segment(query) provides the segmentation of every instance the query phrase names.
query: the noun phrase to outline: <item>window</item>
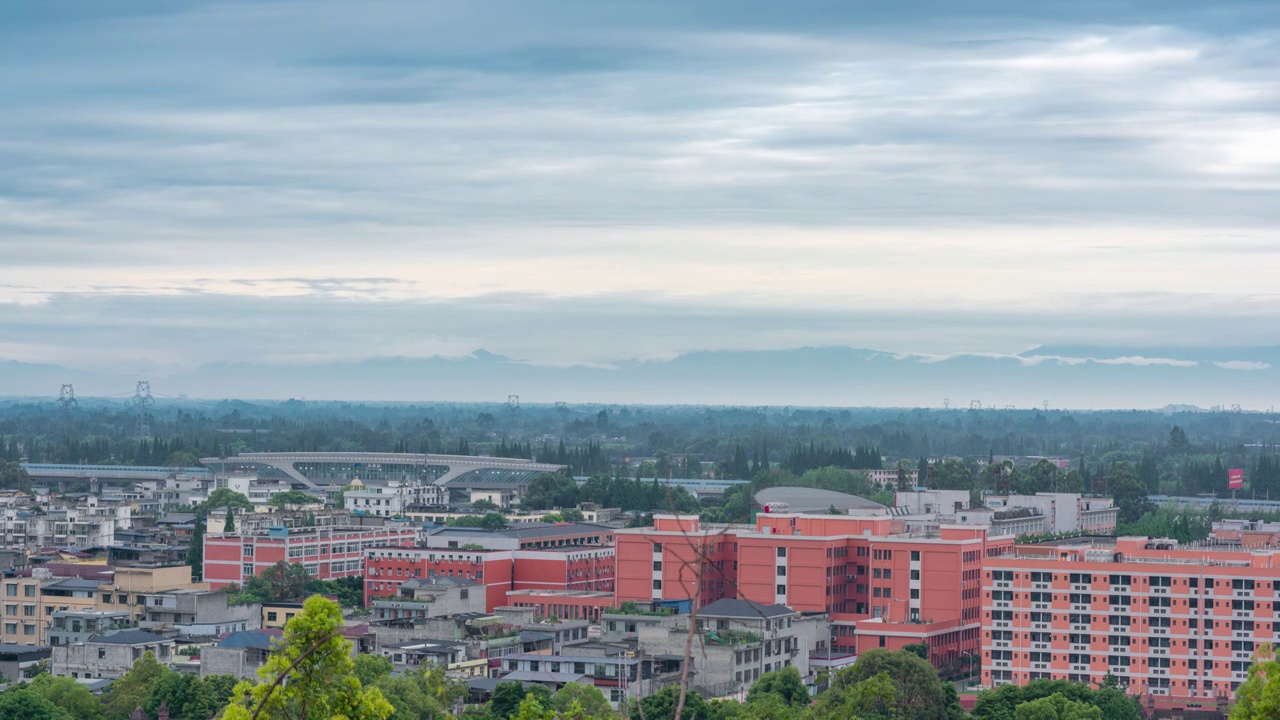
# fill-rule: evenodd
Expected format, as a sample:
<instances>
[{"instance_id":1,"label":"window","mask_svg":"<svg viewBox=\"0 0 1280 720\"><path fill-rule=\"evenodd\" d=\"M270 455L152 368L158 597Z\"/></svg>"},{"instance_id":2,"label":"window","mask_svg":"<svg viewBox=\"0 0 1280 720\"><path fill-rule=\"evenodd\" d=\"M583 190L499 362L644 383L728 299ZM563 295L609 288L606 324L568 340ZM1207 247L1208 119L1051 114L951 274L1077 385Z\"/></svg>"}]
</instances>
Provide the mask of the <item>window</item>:
<instances>
[{"instance_id":1,"label":"window","mask_svg":"<svg viewBox=\"0 0 1280 720\"><path fill-rule=\"evenodd\" d=\"M777 558L787 558L787 547L778 547L776 551Z\"/></svg>"},{"instance_id":2,"label":"window","mask_svg":"<svg viewBox=\"0 0 1280 720\"><path fill-rule=\"evenodd\" d=\"M105 659L106 657L106 650L102 648L101 647L98 651L98 658L101 659Z\"/></svg>"},{"instance_id":3,"label":"window","mask_svg":"<svg viewBox=\"0 0 1280 720\"><path fill-rule=\"evenodd\" d=\"M17 605L13 604L5 605L5 615L17 615Z\"/></svg>"},{"instance_id":4,"label":"window","mask_svg":"<svg viewBox=\"0 0 1280 720\"><path fill-rule=\"evenodd\" d=\"M34 617L36 614L36 609L34 605L24 605L23 610L23 615L27 617Z\"/></svg>"},{"instance_id":5,"label":"window","mask_svg":"<svg viewBox=\"0 0 1280 720\"><path fill-rule=\"evenodd\" d=\"M910 570L910 580L920 580L920 570Z\"/></svg>"},{"instance_id":6,"label":"window","mask_svg":"<svg viewBox=\"0 0 1280 720\"><path fill-rule=\"evenodd\" d=\"M28 584L23 587L25 597L36 597L36 586L33 584Z\"/></svg>"},{"instance_id":7,"label":"window","mask_svg":"<svg viewBox=\"0 0 1280 720\"><path fill-rule=\"evenodd\" d=\"M18 595L16 583L7 583L6 586L6 596L16 596Z\"/></svg>"},{"instance_id":8,"label":"window","mask_svg":"<svg viewBox=\"0 0 1280 720\"><path fill-rule=\"evenodd\" d=\"M911 551L910 560L913 561L920 561L921 557L920 556L920 551Z\"/></svg>"},{"instance_id":9,"label":"window","mask_svg":"<svg viewBox=\"0 0 1280 720\"><path fill-rule=\"evenodd\" d=\"M662 581L659 579L655 579L653 582L653 590L662 590Z\"/></svg>"},{"instance_id":10,"label":"window","mask_svg":"<svg viewBox=\"0 0 1280 720\"><path fill-rule=\"evenodd\" d=\"M777 576L781 577L785 577L787 573L786 572L786 566L778 566L776 569Z\"/></svg>"},{"instance_id":11,"label":"window","mask_svg":"<svg viewBox=\"0 0 1280 720\"><path fill-rule=\"evenodd\" d=\"M5 623L4 628L4 632L7 634L17 634L17 623Z\"/></svg>"},{"instance_id":12,"label":"window","mask_svg":"<svg viewBox=\"0 0 1280 720\"><path fill-rule=\"evenodd\" d=\"M267 618L269 622L276 622L278 617L278 613L274 611L269 611L267 614Z\"/></svg>"},{"instance_id":13,"label":"window","mask_svg":"<svg viewBox=\"0 0 1280 720\"><path fill-rule=\"evenodd\" d=\"M662 571L662 561L653 561L653 571Z\"/></svg>"},{"instance_id":14,"label":"window","mask_svg":"<svg viewBox=\"0 0 1280 720\"><path fill-rule=\"evenodd\" d=\"M113 598L112 594L108 593L102 593L102 600L104 604L113 604Z\"/></svg>"},{"instance_id":15,"label":"window","mask_svg":"<svg viewBox=\"0 0 1280 720\"><path fill-rule=\"evenodd\" d=\"M776 594L781 595L786 595L786 585L776 585Z\"/></svg>"},{"instance_id":16,"label":"window","mask_svg":"<svg viewBox=\"0 0 1280 720\"><path fill-rule=\"evenodd\" d=\"M662 552L662 543L653 543L653 553L657 554Z\"/></svg>"},{"instance_id":17,"label":"window","mask_svg":"<svg viewBox=\"0 0 1280 720\"><path fill-rule=\"evenodd\" d=\"M920 598L920 593L919 589L910 589L910 599L917 600Z\"/></svg>"},{"instance_id":18,"label":"window","mask_svg":"<svg viewBox=\"0 0 1280 720\"><path fill-rule=\"evenodd\" d=\"M23 628L23 632L24 636L34 636L36 629L34 625L30 624L24 624Z\"/></svg>"},{"instance_id":19,"label":"window","mask_svg":"<svg viewBox=\"0 0 1280 720\"><path fill-rule=\"evenodd\" d=\"M886 637L884 636L879 636L879 648L880 646L882 648L886 646Z\"/></svg>"}]
</instances>

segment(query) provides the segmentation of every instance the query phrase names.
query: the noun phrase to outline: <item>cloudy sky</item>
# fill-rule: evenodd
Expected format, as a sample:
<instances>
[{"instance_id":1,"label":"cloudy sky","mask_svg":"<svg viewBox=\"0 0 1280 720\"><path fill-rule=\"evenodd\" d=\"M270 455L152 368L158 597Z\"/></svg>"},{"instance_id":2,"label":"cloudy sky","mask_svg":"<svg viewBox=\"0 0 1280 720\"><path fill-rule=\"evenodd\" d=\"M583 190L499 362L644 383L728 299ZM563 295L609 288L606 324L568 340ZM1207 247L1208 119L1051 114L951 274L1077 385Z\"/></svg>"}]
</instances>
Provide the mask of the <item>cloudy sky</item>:
<instances>
[{"instance_id":1,"label":"cloudy sky","mask_svg":"<svg viewBox=\"0 0 1280 720\"><path fill-rule=\"evenodd\" d=\"M1280 318L1280 3L1269 0L1212 3L1130 2L659 0L474 0L214 2L87 0L2 3L0 15L0 358L132 371L227 361L286 363L489 351L554 364L665 357L692 350L844 345L902 352L1017 352L1044 342L1132 346L1276 344Z\"/></svg>"}]
</instances>

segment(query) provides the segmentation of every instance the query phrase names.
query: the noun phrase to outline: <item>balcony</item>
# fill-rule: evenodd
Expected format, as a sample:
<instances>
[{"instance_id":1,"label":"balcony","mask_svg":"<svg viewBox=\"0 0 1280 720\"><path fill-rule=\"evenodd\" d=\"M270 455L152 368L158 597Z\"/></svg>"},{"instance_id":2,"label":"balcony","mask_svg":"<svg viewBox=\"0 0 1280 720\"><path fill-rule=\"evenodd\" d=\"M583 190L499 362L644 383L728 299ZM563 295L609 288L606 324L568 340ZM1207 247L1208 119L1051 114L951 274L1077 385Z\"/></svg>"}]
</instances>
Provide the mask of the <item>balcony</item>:
<instances>
[{"instance_id":1,"label":"balcony","mask_svg":"<svg viewBox=\"0 0 1280 720\"><path fill-rule=\"evenodd\" d=\"M1032 662L1032 669L1039 670L1049 670L1049 663L1039 662Z\"/></svg>"},{"instance_id":2,"label":"balcony","mask_svg":"<svg viewBox=\"0 0 1280 720\"><path fill-rule=\"evenodd\" d=\"M1039 590L1047 590L1051 589L1051 584L1044 582L1033 582L1032 585L1032 589Z\"/></svg>"},{"instance_id":3,"label":"balcony","mask_svg":"<svg viewBox=\"0 0 1280 720\"><path fill-rule=\"evenodd\" d=\"M1031 645L1032 649L1037 650L1050 650L1050 644L1046 642L1033 642Z\"/></svg>"},{"instance_id":4,"label":"balcony","mask_svg":"<svg viewBox=\"0 0 1280 720\"><path fill-rule=\"evenodd\" d=\"M1011 628L1011 621L994 621L993 625L997 628Z\"/></svg>"},{"instance_id":5,"label":"balcony","mask_svg":"<svg viewBox=\"0 0 1280 720\"><path fill-rule=\"evenodd\" d=\"M1032 622L1031 625L1032 629L1039 630L1050 630L1050 623L1040 622Z\"/></svg>"},{"instance_id":6,"label":"balcony","mask_svg":"<svg viewBox=\"0 0 1280 720\"><path fill-rule=\"evenodd\" d=\"M995 648L1011 648L1012 646L1011 641L1005 640L998 640L992 642L991 646Z\"/></svg>"},{"instance_id":7,"label":"balcony","mask_svg":"<svg viewBox=\"0 0 1280 720\"><path fill-rule=\"evenodd\" d=\"M1123 593L1127 594L1131 592L1131 588L1127 585L1110 585L1110 591L1114 593Z\"/></svg>"},{"instance_id":8,"label":"balcony","mask_svg":"<svg viewBox=\"0 0 1280 720\"><path fill-rule=\"evenodd\" d=\"M1161 614L1165 615L1169 614L1170 610L1168 607L1153 607L1150 609L1153 614Z\"/></svg>"},{"instance_id":9,"label":"balcony","mask_svg":"<svg viewBox=\"0 0 1280 720\"><path fill-rule=\"evenodd\" d=\"M1040 602L1032 603L1032 609L1039 610L1051 610L1051 603Z\"/></svg>"},{"instance_id":10,"label":"balcony","mask_svg":"<svg viewBox=\"0 0 1280 720\"><path fill-rule=\"evenodd\" d=\"M1012 608L1012 601L995 601L993 604L995 608Z\"/></svg>"},{"instance_id":11,"label":"balcony","mask_svg":"<svg viewBox=\"0 0 1280 720\"><path fill-rule=\"evenodd\" d=\"M1152 675L1167 676L1168 674L1168 669L1164 668L1150 668L1150 672Z\"/></svg>"},{"instance_id":12,"label":"balcony","mask_svg":"<svg viewBox=\"0 0 1280 720\"><path fill-rule=\"evenodd\" d=\"M1084 591L1086 592L1091 590L1091 586L1088 584L1071 584L1070 589L1074 591Z\"/></svg>"},{"instance_id":13,"label":"balcony","mask_svg":"<svg viewBox=\"0 0 1280 720\"><path fill-rule=\"evenodd\" d=\"M1087 604L1072 604L1069 608L1073 611L1083 611L1088 612L1091 608L1091 606Z\"/></svg>"},{"instance_id":14,"label":"balcony","mask_svg":"<svg viewBox=\"0 0 1280 720\"><path fill-rule=\"evenodd\" d=\"M1011 581L997 581L993 584L995 588L1001 588L1008 589L1013 587Z\"/></svg>"},{"instance_id":15,"label":"balcony","mask_svg":"<svg viewBox=\"0 0 1280 720\"><path fill-rule=\"evenodd\" d=\"M1149 630L1154 634L1162 634L1166 635L1169 634L1169 628L1161 627L1153 627Z\"/></svg>"},{"instance_id":16,"label":"balcony","mask_svg":"<svg viewBox=\"0 0 1280 720\"><path fill-rule=\"evenodd\" d=\"M1071 651L1080 652L1087 652L1090 650L1090 646L1087 644L1073 644L1069 646Z\"/></svg>"},{"instance_id":17,"label":"balcony","mask_svg":"<svg viewBox=\"0 0 1280 720\"><path fill-rule=\"evenodd\" d=\"M1156 594L1161 594L1165 595L1169 594L1169 588L1165 587L1151 587L1151 593Z\"/></svg>"},{"instance_id":18,"label":"balcony","mask_svg":"<svg viewBox=\"0 0 1280 720\"><path fill-rule=\"evenodd\" d=\"M1070 670L1074 672L1089 672L1089 666L1085 665L1075 664L1070 666Z\"/></svg>"},{"instance_id":19,"label":"balcony","mask_svg":"<svg viewBox=\"0 0 1280 720\"><path fill-rule=\"evenodd\" d=\"M1131 606L1127 605L1111 605L1108 610L1113 613L1126 613L1130 612Z\"/></svg>"},{"instance_id":20,"label":"balcony","mask_svg":"<svg viewBox=\"0 0 1280 720\"><path fill-rule=\"evenodd\" d=\"M1074 623L1069 626L1072 631L1090 631L1090 624L1084 623Z\"/></svg>"},{"instance_id":21,"label":"balcony","mask_svg":"<svg viewBox=\"0 0 1280 720\"><path fill-rule=\"evenodd\" d=\"M1253 616L1253 611L1247 610L1237 610L1233 612L1233 617L1242 618L1249 618Z\"/></svg>"},{"instance_id":22,"label":"balcony","mask_svg":"<svg viewBox=\"0 0 1280 720\"><path fill-rule=\"evenodd\" d=\"M1168 655L1169 653L1168 648L1158 647L1150 648L1150 652L1155 655Z\"/></svg>"}]
</instances>

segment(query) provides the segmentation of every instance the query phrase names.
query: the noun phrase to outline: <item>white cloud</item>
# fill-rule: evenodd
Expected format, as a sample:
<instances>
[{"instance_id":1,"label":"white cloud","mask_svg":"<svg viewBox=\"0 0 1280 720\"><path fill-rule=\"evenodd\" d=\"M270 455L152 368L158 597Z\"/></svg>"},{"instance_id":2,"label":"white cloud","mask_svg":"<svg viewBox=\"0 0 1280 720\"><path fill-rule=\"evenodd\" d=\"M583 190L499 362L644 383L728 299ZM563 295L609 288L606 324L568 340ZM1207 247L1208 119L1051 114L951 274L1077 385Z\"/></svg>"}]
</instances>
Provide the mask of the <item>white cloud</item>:
<instances>
[{"instance_id":1,"label":"white cloud","mask_svg":"<svg viewBox=\"0 0 1280 720\"><path fill-rule=\"evenodd\" d=\"M1214 362L1217 367L1230 370L1251 371L1259 371L1271 369L1271 364L1266 362L1250 361L1227 361L1223 362Z\"/></svg>"}]
</instances>

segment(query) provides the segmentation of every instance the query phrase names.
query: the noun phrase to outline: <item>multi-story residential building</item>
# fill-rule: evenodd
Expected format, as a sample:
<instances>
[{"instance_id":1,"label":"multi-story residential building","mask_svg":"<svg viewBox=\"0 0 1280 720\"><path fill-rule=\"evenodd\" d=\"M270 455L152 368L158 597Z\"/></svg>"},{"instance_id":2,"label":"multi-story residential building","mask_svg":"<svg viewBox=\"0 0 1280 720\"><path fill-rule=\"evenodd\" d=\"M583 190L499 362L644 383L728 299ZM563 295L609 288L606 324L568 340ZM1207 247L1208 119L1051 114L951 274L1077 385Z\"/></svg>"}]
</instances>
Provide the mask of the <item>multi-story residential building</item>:
<instances>
[{"instance_id":1,"label":"multi-story residential building","mask_svg":"<svg viewBox=\"0 0 1280 720\"><path fill-rule=\"evenodd\" d=\"M262 620L259 604L229 605L226 591L214 591L199 589L180 589L139 594L138 602L145 609L139 627L160 634L182 638L218 637L227 633L258 629Z\"/></svg>"},{"instance_id":2,"label":"multi-story residential building","mask_svg":"<svg viewBox=\"0 0 1280 720\"><path fill-rule=\"evenodd\" d=\"M1113 677L1131 694L1167 695L1188 698L1229 697L1245 678L1256 647L1275 640L1280 624L1280 550L1222 546L1180 547L1176 541L1141 537L1104 538L1094 537L1021 545L1013 553L987 558L982 571L982 668L984 684L1025 683L1040 677L1094 683Z\"/></svg>"},{"instance_id":3,"label":"multi-story residential building","mask_svg":"<svg viewBox=\"0 0 1280 720\"><path fill-rule=\"evenodd\" d=\"M476 582L485 595L485 612L491 612L497 607L510 604L508 596L509 591L551 589L611 592L614 588L614 551L613 547L568 546L539 550L502 550L399 547L372 548L366 552L365 593L367 606L375 599L402 595L401 587L405 582L439 576L461 578Z\"/></svg>"},{"instance_id":4,"label":"multi-story residential building","mask_svg":"<svg viewBox=\"0 0 1280 720\"><path fill-rule=\"evenodd\" d=\"M486 591L476 581L458 577L434 576L418 579L410 579L400 584L398 597L374 599L369 606L373 619L381 623L392 623L411 626L428 618L485 612Z\"/></svg>"},{"instance_id":5,"label":"multi-story residential building","mask_svg":"<svg viewBox=\"0 0 1280 720\"><path fill-rule=\"evenodd\" d=\"M608 592L577 590L560 590L556 589L536 590L524 589L507 592L508 602L511 606L533 608L538 616L542 617L588 621L598 623L603 612L614 605L614 593Z\"/></svg>"},{"instance_id":6,"label":"multi-story residential building","mask_svg":"<svg viewBox=\"0 0 1280 720\"><path fill-rule=\"evenodd\" d=\"M392 662L394 670L400 672L411 672L420 668L424 665L439 665L449 669L455 669L467 659L466 646L459 642L427 639L419 639L381 645L380 654Z\"/></svg>"},{"instance_id":7,"label":"multi-story residential building","mask_svg":"<svg viewBox=\"0 0 1280 720\"><path fill-rule=\"evenodd\" d=\"M985 507L971 507L969 492L952 490L926 490L896 493L895 509L912 513L914 517L904 518L907 527L923 529L937 524L980 524L989 526L988 535L992 537L1081 532L1088 534L1105 534L1114 532L1118 512L1111 498L1092 497L1071 493L1039 493L1032 495L990 495L985 498Z\"/></svg>"},{"instance_id":8,"label":"multi-story residential building","mask_svg":"<svg viewBox=\"0 0 1280 720\"><path fill-rule=\"evenodd\" d=\"M578 654L575 650L554 654L526 653L504 656L502 660L502 681L516 681L549 683L558 687L573 682L589 683L600 689L613 707L618 708L630 697L640 697L642 685L638 671L640 664L637 659L626 657L620 652L610 655L598 655Z\"/></svg>"},{"instance_id":9,"label":"multi-story residential building","mask_svg":"<svg viewBox=\"0 0 1280 720\"><path fill-rule=\"evenodd\" d=\"M124 611L78 610L60 610L53 613L51 623L47 631L47 641L50 646L69 645L84 642L94 635L103 635L118 631L137 628L137 623L130 612Z\"/></svg>"},{"instance_id":10,"label":"multi-story residential building","mask_svg":"<svg viewBox=\"0 0 1280 720\"><path fill-rule=\"evenodd\" d=\"M132 528L132 506L126 502L109 502L88 494L63 504L56 504L42 510L33 507L13 506L0 509L4 547L24 549L31 552L47 547L67 548L108 547L114 543L115 530Z\"/></svg>"},{"instance_id":11,"label":"multi-story residential building","mask_svg":"<svg viewBox=\"0 0 1280 720\"><path fill-rule=\"evenodd\" d=\"M247 529L237 533L208 533L204 539L204 578L215 590L233 583L242 584L246 578L256 575L282 560L302 564L313 578L326 580L344 577L359 577L363 574L365 553L368 548L412 544L417 536L418 530L402 522L365 526L336 525Z\"/></svg>"},{"instance_id":12,"label":"multi-story residential building","mask_svg":"<svg viewBox=\"0 0 1280 720\"><path fill-rule=\"evenodd\" d=\"M32 577L5 578L0 617L0 637L5 644L44 645L48 644L46 631L55 612L93 608L98 582L76 578L54 577L42 568L35 568Z\"/></svg>"},{"instance_id":13,"label":"multi-story residential building","mask_svg":"<svg viewBox=\"0 0 1280 720\"><path fill-rule=\"evenodd\" d=\"M768 605L782 605L807 613L824 613L831 618L830 648L837 652L858 653L873 647L899 648L928 641L931 660L941 668L979 651L981 570L984 559L1012 550L1014 538L988 538L985 526L944 525L928 532L905 532L902 518L877 512L864 515L759 514L755 525L703 526L695 516L657 515L654 527L619 530L617 534L617 601L654 602L684 609L695 603L700 606L724 598L740 598Z\"/></svg>"},{"instance_id":14,"label":"multi-story residential building","mask_svg":"<svg viewBox=\"0 0 1280 720\"><path fill-rule=\"evenodd\" d=\"M163 567L118 567L114 570L112 578L99 584L96 608L109 611L124 610L130 611L138 622L146 618L146 597L152 594L171 590L204 588L204 584L192 584L191 579L191 568L187 564Z\"/></svg>"},{"instance_id":15,"label":"multi-story residential building","mask_svg":"<svg viewBox=\"0 0 1280 720\"><path fill-rule=\"evenodd\" d=\"M542 549L593 546L609 546L613 544L614 528L590 523L528 523L501 530L487 530L478 528L452 527L438 528L427 533L420 544L424 547L442 549L457 549L465 546L478 547L488 550Z\"/></svg>"},{"instance_id":16,"label":"multi-story residential building","mask_svg":"<svg viewBox=\"0 0 1280 720\"><path fill-rule=\"evenodd\" d=\"M427 483L411 483L392 481L385 485L362 486L357 490L348 490L343 493L343 504L347 510L385 517L400 516L410 509L447 505L449 498L448 490L438 485Z\"/></svg>"},{"instance_id":17,"label":"multi-story residential building","mask_svg":"<svg viewBox=\"0 0 1280 720\"><path fill-rule=\"evenodd\" d=\"M79 678L102 678L117 679L123 675L148 652L152 652L159 663L168 665L173 655L173 640L140 630L126 630L106 635L96 635L81 643L53 647L49 672L56 676Z\"/></svg>"}]
</instances>

